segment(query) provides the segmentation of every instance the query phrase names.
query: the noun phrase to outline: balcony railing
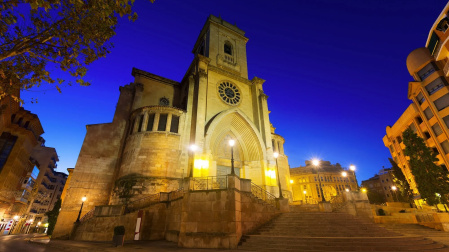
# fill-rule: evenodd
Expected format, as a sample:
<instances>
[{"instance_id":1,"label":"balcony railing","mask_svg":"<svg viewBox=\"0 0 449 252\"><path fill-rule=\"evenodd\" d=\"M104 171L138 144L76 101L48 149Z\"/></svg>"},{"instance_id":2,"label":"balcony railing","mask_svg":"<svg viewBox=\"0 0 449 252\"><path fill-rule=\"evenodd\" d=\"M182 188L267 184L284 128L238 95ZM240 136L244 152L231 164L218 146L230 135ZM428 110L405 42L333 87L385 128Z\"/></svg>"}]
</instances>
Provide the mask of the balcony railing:
<instances>
[{"instance_id":1,"label":"balcony railing","mask_svg":"<svg viewBox=\"0 0 449 252\"><path fill-rule=\"evenodd\" d=\"M276 206L276 197L270 193L259 186L251 182L251 193L256 197L274 206Z\"/></svg>"},{"instance_id":2,"label":"balcony railing","mask_svg":"<svg viewBox=\"0 0 449 252\"><path fill-rule=\"evenodd\" d=\"M143 198L139 199L129 202L125 208L125 212L128 213L147 207L155 203L156 203L160 202L161 194L162 193L156 193Z\"/></svg>"},{"instance_id":3,"label":"balcony railing","mask_svg":"<svg viewBox=\"0 0 449 252\"><path fill-rule=\"evenodd\" d=\"M234 58L233 56L225 54L224 57L224 61L228 63L233 64L235 63Z\"/></svg>"},{"instance_id":4,"label":"balcony railing","mask_svg":"<svg viewBox=\"0 0 449 252\"><path fill-rule=\"evenodd\" d=\"M224 176L216 176L202 177L192 178L191 180L192 182L190 190L196 191L199 190L212 190L227 189L227 185L228 183L227 179L227 175L222 175Z\"/></svg>"}]
</instances>

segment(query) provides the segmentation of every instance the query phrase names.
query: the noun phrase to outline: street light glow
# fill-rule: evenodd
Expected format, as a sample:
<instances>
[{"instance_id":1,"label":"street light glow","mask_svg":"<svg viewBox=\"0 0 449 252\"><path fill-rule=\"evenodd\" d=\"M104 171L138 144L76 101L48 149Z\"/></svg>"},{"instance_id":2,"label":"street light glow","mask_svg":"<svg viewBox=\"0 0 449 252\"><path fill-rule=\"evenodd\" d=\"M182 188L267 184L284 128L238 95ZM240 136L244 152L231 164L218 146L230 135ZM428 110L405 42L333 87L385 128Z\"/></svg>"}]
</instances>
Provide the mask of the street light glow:
<instances>
[{"instance_id":1,"label":"street light glow","mask_svg":"<svg viewBox=\"0 0 449 252\"><path fill-rule=\"evenodd\" d=\"M366 193L367 190L365 189L367 188L363 188L360 190L364 193Z\"/></svg>"},{"instance_id":2,"label":"street light glow","mask_svg":"<svg viewBox=\"0 0 449 252\"><path fill-rule=\"evenodd\" d=\"M350 165L349 168L351 171L355 171L356 168L355 165Z\"/></svg>"},{"instance_id":3,"label":"street light glow","mask_svg":"<svg viewBox=\"0 0 449 252\"><path fill-rule=\"evenodd\" d=\"M394 191L398 188L395 186L393 186L390 188Z\"/></svg>"},{"instance_id":4,"label":"street light glow","mask_svg":"<svg viewBox=\"0 0 449 252\"><path fill-rule=\"evenodd\" d=\"M85 202L87 198L86 197L85 195L83 198L82 196L82 201Z\"/></svg>"},{"instance_id":5,"label":"street light glow","mask_svg":"<svg viewBox=\"0 0 449 252\"><path fill-rule=\"evenodd\" d=\"M276 158L277 159L279 155L279 153L278 152L274 152L273 154L274 158Z\"/></svg>"},{"instance_id":6,"label":"street light glow","mask_svg":"<svg viewBox=\"0 0 449 252\"><path fill-rule=\"evenodd\" d=\"M17 221L19 219L19 215L18 217L17 215L12 218Z\"/></svg>"},{"instance_id":7,"label":"street light glow","mask_svg":"<svg viewBox=\"0 0 449 252\"><path fill-rule=\"evenodd\" d=\"M231 139L229 140L229 144L231 147L235 145L235 140Z\"/></svg>"},{"instance_id":8,"label":"street light glow","mask_svg":"<svg viewBox=\"0 0 449 252\"><path fill-rule=\"evenodd\" d=\"M41 225L41 222L38 222L37 224L38 226Z\"/></svg>"},{"instance_id":9,"label":"street light glow","mask_svg":"<svg viewBox=\"0 0 449 252\"><path fill-rule=\"evenodd\" d=\"M320 163L321 162L317 159L313 159L312 162L312 163L314 166L318 166Z\"/></svg>"},{"instance_id":10,"label":"street light glow","mask_svg":"<svg viewBox=\"0 0 449 252\"><path fill-rule=\"evenodd\" d=\"M345 177L347 176L347 172L343 171L345 172L342 172L342 176Z\"/></svg>"},{"instance_id":11,"label":"street light glow","mask_svg":"<svg viewBox=\"0 0 449 252\"><path fill-rule=\"evenodd\" d=\"M194 152L198 149L198 146L194 144L193 144L189 146L189 149Z\"/></svg>"},{"instance_id":12,"label":"street light glow","mask_svg":"<svg viewBox=\"0 0 449 252\"><path fill-rule=\"evenodd\" d=\"M345 192L349 192L349 189L348 188L344 189L347 191Z\"/></svg>"},{"instance_id":13,"label":"street light glow","mask_svg":"<svg viewBox=\"0 0 449 252\"><path fill-rule=\"evenodd\" d=\"M293 184L295 182L292 180L290 180L290 183Z\"/></svg>"},{"instance_id":14,"label":"street light glow","mask_svg":"<svg viewBox=\"0 0 449 252\"><path fill-rule=\"evenodd\" d=\"M302 192L305 194L307 194L307 191L305 190Z\"/></svg>"}]
</instances>

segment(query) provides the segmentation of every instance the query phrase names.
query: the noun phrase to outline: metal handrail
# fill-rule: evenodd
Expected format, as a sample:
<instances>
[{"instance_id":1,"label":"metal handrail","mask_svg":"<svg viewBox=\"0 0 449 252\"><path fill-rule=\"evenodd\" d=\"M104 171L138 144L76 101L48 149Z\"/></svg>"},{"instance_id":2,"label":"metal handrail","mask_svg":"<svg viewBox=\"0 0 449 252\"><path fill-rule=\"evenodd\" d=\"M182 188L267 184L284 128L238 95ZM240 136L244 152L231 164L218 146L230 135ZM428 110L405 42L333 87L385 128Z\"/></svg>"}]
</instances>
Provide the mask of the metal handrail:
<instances>
[{"instance_id":1,"label":"metal handrail","mask_svg":"<svg viewBox=\"0 0 449 252\"><path fill-rule=\"evenodd\" d=\"M224 176L217 176L199 177L190 178L193 183L191 186L190 190L194 191L201 190L212 190L227 189L228 182L227 179L227 175L222 175Z\"/></svg>"},{"instance_id":2,"label":"metal handrail","mask_svg":"<svg viewBox=\"0 0 449 252\"><path fill-rule=\"evenodd\" d=\"M276 197L272 194L265 190L261 187L251 182L251 193L256 197L274 206L276 206Z\"/></svg>"}]
</instances>

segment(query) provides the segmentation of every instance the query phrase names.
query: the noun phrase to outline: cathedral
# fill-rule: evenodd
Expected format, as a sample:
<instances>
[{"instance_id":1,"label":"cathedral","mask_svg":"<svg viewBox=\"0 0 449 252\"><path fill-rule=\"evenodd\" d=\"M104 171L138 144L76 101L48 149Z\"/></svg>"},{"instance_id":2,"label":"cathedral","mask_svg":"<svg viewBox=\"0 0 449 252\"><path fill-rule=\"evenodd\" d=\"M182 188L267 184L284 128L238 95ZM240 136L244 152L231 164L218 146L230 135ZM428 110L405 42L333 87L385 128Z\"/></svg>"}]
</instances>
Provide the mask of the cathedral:
<instances>
[{"instance_id":1,"label":"cathedral","mask_svg":"<svg viewBox=\"0 0 449 252\"><path fill-rule=\"evenodd\" d=\"M267 96L263 90L264 80L257 77L248 80L246 44L248 40L244 31L220 18L210 15L203 27L193 48L194 57L182 80L175 81L135 68L131 69L134 80L131 84L120 87L120 94L112 122L103 124L87 125L87 132L63 202L55 232L59 235L69 230L79 213L82 197L86 197L81 216L98 206L123 204L127 201L140 198L160 192L171 192L185 189L183 181L187 178L214 178L230 174L233 170L239 178L252 180L250 181L278 198L281 191L284 198L292 199L288 159L283 149L284 137L274 133L274 128L270 122Z\"/></svg>"}]
</instances>

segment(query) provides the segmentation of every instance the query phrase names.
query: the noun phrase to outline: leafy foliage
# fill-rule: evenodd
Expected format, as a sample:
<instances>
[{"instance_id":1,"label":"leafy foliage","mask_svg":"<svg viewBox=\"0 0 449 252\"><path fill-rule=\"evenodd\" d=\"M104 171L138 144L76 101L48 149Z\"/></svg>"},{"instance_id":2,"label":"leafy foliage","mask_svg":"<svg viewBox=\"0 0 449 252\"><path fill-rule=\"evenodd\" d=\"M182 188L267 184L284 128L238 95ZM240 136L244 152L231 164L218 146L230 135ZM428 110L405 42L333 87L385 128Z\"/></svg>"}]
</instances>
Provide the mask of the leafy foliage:
<instances>
[{"instance_id":1,"label":"leafy foliage","mask_svg":"<svg viewBox=\"0 0 449 252\"><path fill-rule=\"evenodd\" d=\"M382 194L374 190L368 190L367 192L367 196L370 203L373 204L381 204L386 202L385 196Z\"/></svg>"},{"instance_id":2,"label":"leafy foliage","mask_svg":"<svg viewBox=\"0 0 449 252\"><path fill-rule=\"evenodd\" d=\"M413 191L411 189L403 172L396 162L390 158L389 159L389 160L392 166L393 182L397 188L396 195L396 196L400 202L405 202L412 203L414 199Z\"/></svg>"},{"instance_id":3,"label":"leafy foliage","mask_svg":"<svg viewBox=\"0 0 449 252\"><path fill-rule=\"evenodd\" d=\"M56 223L59 213L60 207L61 209L61 199L58 199L55 204L52 210L45 213L46 216L48 216L48 224L49 222L47 233L49 235L51 235L55 227Z\"/></svg>"},{"instance_id":4,"label":"leafy foliage","mask_svg":"<svg viewBox=\"0 0 449 252\"><path fill-rule=\"evenodd\" d=\"M410 129L407 129L403 134L403 140L405 147L404 154L410 158L409 162L411 170L416 182L418 190L422 198L426 200L427 204L432 205L437 205L440 201L443 203L448 203L449 189L449 172L445 169L435 164L439 160L436 158L437 154L430 149L419 136Z\"/></svg>"},{"instance_id":5,"label":"leafy foliage","mask_svg":"<svg viewBox=\"0 0 449 252\"><path fill-rule=\"evenodd\" d=\"M11 0L0 2L0 99L7 95L11 95L17 98L20 90L38 86L43 82L54 84L58 92L64 80L51 78L47 65L50 61L75 77L75 82L81 85L89 85L90 83L83 80L89 64L101 57L105 57L113 45L109 40L115 33L118 17L127 17L131 21L136 20L137 14L131 10L135 0L97 0L93 1L85 0Z\"/></svg>"}]
</instances>

